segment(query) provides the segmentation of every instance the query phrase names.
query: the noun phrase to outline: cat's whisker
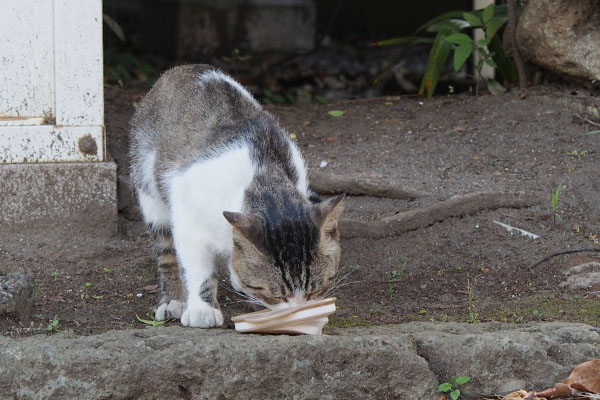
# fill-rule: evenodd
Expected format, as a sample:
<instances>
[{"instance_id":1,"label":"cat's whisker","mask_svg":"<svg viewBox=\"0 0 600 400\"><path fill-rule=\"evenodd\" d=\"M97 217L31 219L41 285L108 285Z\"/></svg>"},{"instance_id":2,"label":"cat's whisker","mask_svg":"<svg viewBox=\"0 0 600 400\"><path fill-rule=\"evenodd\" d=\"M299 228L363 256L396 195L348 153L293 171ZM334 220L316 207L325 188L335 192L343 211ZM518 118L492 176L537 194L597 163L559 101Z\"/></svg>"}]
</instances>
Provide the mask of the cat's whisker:
<instances>
[{"instance_id":1,"label":"cat's whisker","mask_svg":"<svg viewBox=\"0 0 600 400\"><path fill-rule=\"evenodd\" d=\"M246 300L240 300L240 302L244 301L246 302L255 304L268 308L268 307L263 301L256 297L250 294L244 292L238 291L227 285L220 282L219 281L219 286L240 297L241 297Z\"/></svg>"}]
</instances>

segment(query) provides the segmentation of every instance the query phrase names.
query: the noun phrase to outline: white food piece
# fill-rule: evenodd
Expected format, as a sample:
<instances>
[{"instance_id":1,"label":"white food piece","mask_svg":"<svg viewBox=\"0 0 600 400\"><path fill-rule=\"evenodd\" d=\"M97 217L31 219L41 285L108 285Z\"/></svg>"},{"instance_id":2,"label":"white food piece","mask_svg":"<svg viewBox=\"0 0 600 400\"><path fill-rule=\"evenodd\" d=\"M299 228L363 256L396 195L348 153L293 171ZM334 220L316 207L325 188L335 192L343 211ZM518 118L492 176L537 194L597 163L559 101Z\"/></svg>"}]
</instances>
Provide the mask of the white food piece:
<instances>
[{"instance_id":1,"label":"white food piece","mask_svg":"<svg viewBox=\"0 0 600 400\"><path fill-rule=\"evenodd\" d=\"M336 311L335 298L326 298L328 299L310 301L304 304L297 306L275 311L270 310L266 310L235 316L231 319L235 324L236 331L243 333L298 334L321 335L323 327L328 323L328 316L332 314Z\"/></svg>"}]
</instances>

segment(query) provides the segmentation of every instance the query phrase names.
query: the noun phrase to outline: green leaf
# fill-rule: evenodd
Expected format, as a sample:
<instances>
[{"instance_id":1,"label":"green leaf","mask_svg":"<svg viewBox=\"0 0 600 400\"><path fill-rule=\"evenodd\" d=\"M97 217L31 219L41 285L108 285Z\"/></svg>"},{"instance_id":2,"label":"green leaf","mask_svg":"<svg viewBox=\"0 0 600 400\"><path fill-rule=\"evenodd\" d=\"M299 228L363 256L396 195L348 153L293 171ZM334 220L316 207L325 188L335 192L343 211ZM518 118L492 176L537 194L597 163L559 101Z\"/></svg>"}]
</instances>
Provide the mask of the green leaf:
<instances>
[{"instance_id":1,"label":"green leaf","mask_svg":"<svg viewBox=\"0 0 600 400\"><path fill-rule=\"evenodd\" d=\"M452 388L450 383L446 382L441 384L440 383L438 390L440 392L449 392Z\"/></svg>"},{"instance_id":2,"label":"green leaf","mask_svg":"<svg viewBox=\"0 0 600 400\"><path fill-rule=\"evenodd\" d=\"M466 61L471 55L473 52L473 45L470 43L466 44L462 44L455 49L454 56L454 67L455 71L459 71Z\"/></svg>"},{"instance_id":3,"label":"green leaf","mask_svg":"<svg viewBox=\"0 0 600 400\"><path fill-rule=\"evenodd\" d=\"M416 36L408 36L406 37L401 37L384 40L376 42L369 44L369 46L373 47L388 46L402 44L429 44L433 43L433 39L429 38L423 38Z\"/></svg>"},{"instance_id":4,"label":"green leaf","mask_svg":"<svg viewBox=\"0 0 600 400\"><path fill-rule=\"evenodd\" d=\"M476 65L476 69L479 71L481 71L483 64L485 60L483 58L479 59L479 60Z\"/></svg>"},{"instance_id":5,"label":"green leaf","mask_svg":"<svg viewBox=\"0 0 600 400\"><path fill-rule=\"evenodd\" d=\"M583 134L589 135L593 135L600 134L600 130L593 130L591 131L586 132Z\"/></svg>"},{"instance_id":6,"label":"green leaf","mask_svg":"<svg viewBox=\"0 0 600 400\"><path fill-rule=\"evenodd\" d=\"M486 64L487 64L493 68L496 68L497 66L497 65L492 58L486 58L485 60Z\"/></svg>"},{"instance_id":7,"label":"green leaf","mask_svg":"<svg viewBox=\"0 0 600 400\"><path fill-rule=\"evenodd\" d=\"M456 379L456 383L460 385L464 384L470 381L471 379L471 377L469 376L461 376L457 378Z\"/></svg>"},{"instance_id":8,"label":"green leaf","mask_svg":"<svg viewBox=\"0 0 600 400\"><path fill-rule=\"evenodd\" d=\"M434 43L430 51L427 68L419 89L419 95L423 95L425 91L429 100L434 92L442 70L445 64L452 47L453 45L443 39L448 36L459 31L460 27L459 25L448 21L441 29L436 36L434 40Z\"/></svg>"},{"instance_id":9,"label":"green leaf","mask_svg":"<svg viewBox=\"0 0 600 400\"><path fill-rule=\"evenodd\" d=\"M488 24L486 23L493 17L494 13L494 2L492 2L484 9L482 13L482 17L484 24Z\"/></svg>"},{"instance_id":10,"label":"green leaf","mask_svg":"<svg viewBox=\"0 0 600 400\"><path fill-rule=\"evenodd\" d=\"M464 19L473 27L477 27L482 26L482 22L478 15L474 14L476 13L465 12L463 14Z\"/></svg>"},{"instance_id":11,"label":"green leaf","mask_svg":"<svg viewBox=\"0 0 600 400\"><path fill-rule=\"evenodd\" d=\"M445 40L451 43L456 44L462 45L463 44L472 44L473 41L471 37L463 33L455 33L446 37Z\"/></svg>"},{"instance_id":12,"label":"green leaf","mask_svg":"<svg viewBox=\"0 0 600 400\"><path fill-rule=\"evenodd\" d=\"M562 222L563 219L561 215L557 213L555 213L556 218L560 221L558 222Z\"/></svg>"},{"instance_id":13,"label":"green leaf","mask_svg":"<svg viewBox=\"0 0 600 400\"><path fill-rule=\"evenodd\" d=\"M457 400L460 396L461 393L459 389L456 389L450 393L450 396L452 400Z\"/></svg>"},{"instance_id":14,"label":"green leaf","mask_svg":"<svg viewBox=\"0 0 600 400\"><path fill-rule=\"evenodd\" d=\"M334 117L342 117L344 115L344 111L338 110L332 110L328 112L328 114Z\"/></svg>"},{"instance_id":15,"label":"green leaf","mask_svg":"<svg viewBox=\"0 0 600 400\"><path fill-rule=\"evenodd\" d=\"M118 38L123 42L126 40L125 35L121 27L113 18L106 14L103 14L103 19L104 21Z\"/></svg>"},{"instance_id":16,"label":"green leaf","mask_svg":"<svg viewBox=\"0 0 600 400\"><path fill-rule=\"evenodd\" d=\"M490 44L491 40L491 38L489 37L485 37L487 38L479 39L476 43L480 46L486 46Z\"/></svg>"},{"instance_id":17,"label":"green leaf","mask_svg":"<svg viewBox=\"0 0 600 400\"><path fill-rule=\"evenodd\" d=\"M459 19L463 18L463 11L451 11L439 15L436 17L426 22L417 29L414 33L418 33L424 30L428 30L434 25L438 24L439 22L452 20L453 19Z\"/></svg>"},{"instance_id":18,"label":"green leaf","mask_svg":"<svg viewBox=\"0 0 600 400\"><path fill-rule=\"evenodd\" d=\"M487 82L488 89L492 95L499 95L504 93L507 89L494 79L488 79Z\"/></svg>"},{"instance_id":19,"label":"green leaf","mask_svg":"<svg viewBox=\"0 0 600 400\"><path fill-rule=\"evenodd\" d=\"M507 22L507 18L505 17L500 17L502 18L497 18L493 19L487 23L485 24L486 37L491 38L495 37L494 36L501 27Z\"/></svg>"}]
</instances>

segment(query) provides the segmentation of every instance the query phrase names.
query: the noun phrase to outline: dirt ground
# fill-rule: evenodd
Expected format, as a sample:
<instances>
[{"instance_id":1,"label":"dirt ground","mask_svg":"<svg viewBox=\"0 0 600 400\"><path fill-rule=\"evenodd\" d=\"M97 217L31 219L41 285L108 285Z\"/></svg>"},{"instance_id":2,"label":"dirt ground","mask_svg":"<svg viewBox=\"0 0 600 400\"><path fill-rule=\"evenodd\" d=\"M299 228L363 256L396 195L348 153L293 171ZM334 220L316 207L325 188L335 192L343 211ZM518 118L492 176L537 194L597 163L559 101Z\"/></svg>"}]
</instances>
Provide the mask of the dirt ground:
<instances>
[{"instance_id":1,"label":"dirt ground","mask_svg":"<svg viewBox=\"0 0 600 400\"><path fill-rule=\"evenodd\" d=\"M584 262L600 260L597 252L558 256L531 269L533 263L556 251L578 248L600 248L600 167L600 134L585 134L599 128L577 116L579 106L598 106L598 94L555 87L534 88L521 100L514 91L501 96L462 94L436 97L429 102L412 96L379 98L331 104L267 107L296 138L310 168L334 174L379 173L428 195L413 201L349 196L344 217L369 221L431 205L455 195L488 190L540 192L543 200L531 207L492 209L458 218L449 218L420 229L382 239L360 238L342 239L342 269L352 272L336 292L339 308L329 324L338 327L397 323L409 321L499 321L522 323L535 320L583 321L600 327L600 286L571 291L560 287L565 269ZM105 87L108 152L119 163L120 232L111 237L66 234L47 238L16 231L0 243L0 264L6 269L24 271L35 281L36 295L32 324L22 324L12 315L0 315L0 332L10 336L46 333L49 322L58 319L58 329L89 335L109 330L144 326L135 317L149 318L156 301L156 271L150 240L143 227L126 181L127 123L143 89ZM218 296L229 328L231 315L249 310L223 288ZM492 221L496 220L541 235L535 240L511 234ZM563 183L557 210L563 221L553 218L551 188ZM327 114L331 110L345 111L341 118Z\"/></svg>"}]
</instances>

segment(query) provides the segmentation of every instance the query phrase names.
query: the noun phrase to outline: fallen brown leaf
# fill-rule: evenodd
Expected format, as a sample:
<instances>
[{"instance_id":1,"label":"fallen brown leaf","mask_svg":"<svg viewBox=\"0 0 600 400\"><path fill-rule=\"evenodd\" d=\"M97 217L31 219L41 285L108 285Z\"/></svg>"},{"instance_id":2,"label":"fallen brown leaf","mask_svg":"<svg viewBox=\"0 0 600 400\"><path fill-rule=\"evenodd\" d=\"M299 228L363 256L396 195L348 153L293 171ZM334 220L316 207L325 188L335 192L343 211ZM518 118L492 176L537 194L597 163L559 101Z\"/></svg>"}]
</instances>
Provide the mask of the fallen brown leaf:
<instances>
[{"instance_id":1,"label":"fallen brown leaf","mask_svg":"<svg viewBox=\"0 0 600 400\"><path fill-rule=\"evenodd\" d=\"M575 367L567 379L563 383L572 387L577 390L596 394L600 394L600 359L585 362ZM583 388L579 388L583 386Z\"/></svg>"},{"instance_id":2,"label":"fallen brown leaf","mask_svg":"<svg viewBox=\"0 0 600 400\"><path fill-rule=\"evenodd\" d=\"M456 126L454 129L455 132L463 132L467 129L463 126Z\"/></svg>"},{"instance_id":3,"label":"fallen brown leaf","mask_svg":"<svg viewBox=\"0 0 600 400\"><path fill-rule=\"evenodd\" d=\"M150 293L154 293L158 292L158 285L149 285L144 287L141 289Z\"/></svg>"},{"instance_id":4,"label":"fallen brown leaf","mask_svg":"<svg viewBox=\"0 0 600 400\"><path fill-rule=\"evenodd\" d=\"M48 299L53 302L65 302L65 300L62 296L58 295L57 295L49 297L51 298Z\"/></svg>"}]
</instances>

